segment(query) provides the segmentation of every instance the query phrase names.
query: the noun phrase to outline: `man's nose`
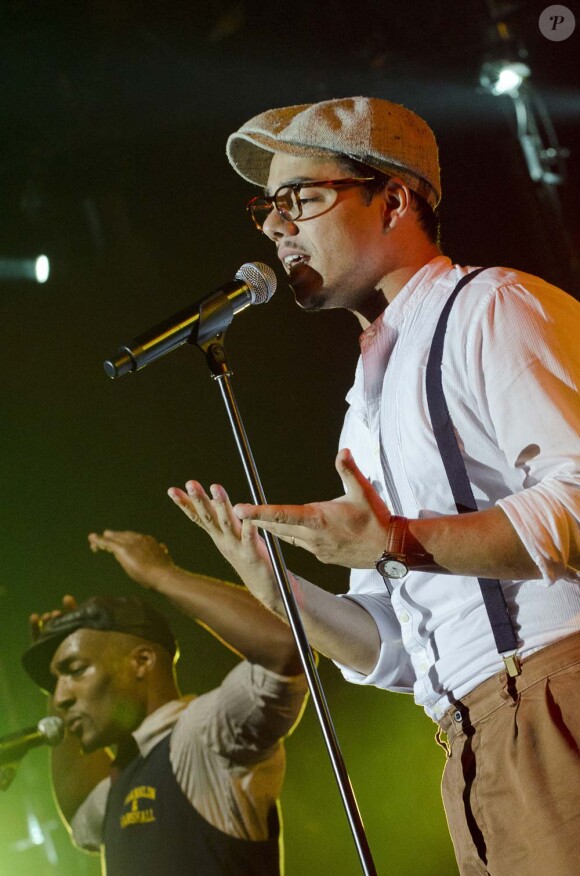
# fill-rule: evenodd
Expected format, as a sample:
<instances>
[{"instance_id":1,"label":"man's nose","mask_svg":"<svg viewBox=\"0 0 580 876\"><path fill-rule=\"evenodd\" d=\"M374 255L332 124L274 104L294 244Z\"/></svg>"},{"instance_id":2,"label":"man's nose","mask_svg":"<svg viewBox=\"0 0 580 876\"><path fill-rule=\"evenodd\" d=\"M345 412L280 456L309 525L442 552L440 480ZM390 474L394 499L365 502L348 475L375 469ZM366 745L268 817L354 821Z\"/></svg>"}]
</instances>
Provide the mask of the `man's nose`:
<instances>
[{"instance_id":1,"label":"man's nose","mask_svg":"<svg viewBox=\"0 0 580 876\"><path fill-rule=\"evenodd\" d=\"M57 679L53 695L53 702L56 708L62 710L66 710L74 701L74 696L68 680L64 676Z\"/></svg>"},{"instance_id":2,"label":"man's nose","mask_svg":"<svg viewBox=\"0 0 580 876\"><path fill-rule=\"evenodd\" d=\"M285 236L292 236L298 233L299 229L295 222L285 219L274 207L264 221L262 228L263 232L270 240L275 241Z\"/></svg>"}]
</instances>

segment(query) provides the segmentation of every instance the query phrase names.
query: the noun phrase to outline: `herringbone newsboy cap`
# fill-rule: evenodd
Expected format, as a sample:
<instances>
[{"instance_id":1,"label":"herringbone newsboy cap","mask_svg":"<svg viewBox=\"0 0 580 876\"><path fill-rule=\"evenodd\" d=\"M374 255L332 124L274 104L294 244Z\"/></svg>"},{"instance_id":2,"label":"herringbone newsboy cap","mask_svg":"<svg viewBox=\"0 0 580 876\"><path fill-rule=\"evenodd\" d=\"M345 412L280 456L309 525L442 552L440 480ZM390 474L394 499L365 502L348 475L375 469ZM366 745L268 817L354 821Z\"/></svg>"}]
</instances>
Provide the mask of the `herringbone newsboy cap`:
<instances>
[{"instance_id":1,"label":"herringbone newsboy cap","mask_svg":"<svg viewBox=\"0 0 580 876\"><path fill-rule=\"evenodd\" d=\"M310 157L330 157L334 154L346 155L382 172L399 177L434 208L439 203L441 191L437 144L433 132L424 120L404 106L374 97L349 97L268 110L250 119L228 138L226 152L231 164L242 177L263 187L267 185L270 164L273 152Z\"/></svg>"}]
</instances>

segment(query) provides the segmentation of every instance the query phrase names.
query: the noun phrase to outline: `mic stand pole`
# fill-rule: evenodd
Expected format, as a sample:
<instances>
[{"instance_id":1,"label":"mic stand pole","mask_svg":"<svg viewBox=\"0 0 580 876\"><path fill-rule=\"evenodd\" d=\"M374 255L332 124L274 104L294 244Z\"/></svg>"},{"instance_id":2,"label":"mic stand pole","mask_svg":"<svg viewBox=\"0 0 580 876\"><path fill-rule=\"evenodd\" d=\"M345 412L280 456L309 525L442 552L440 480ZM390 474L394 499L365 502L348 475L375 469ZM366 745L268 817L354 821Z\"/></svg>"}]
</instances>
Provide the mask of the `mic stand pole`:
<instances>
[{"instance_id":1,"label":"mic stand pole","mask_svg":"<svg viewBox=\"0 0 580 876\"><path fill-rule=\"evenodd\" d=\"M292 632L294 636L339 789L362 867L365 876L376 876L376 871L350 780L346 768L310 646L305 633L289 579L279 540L265 530L263 535ZM227 362L223 345L225 333L233 318L234 312L230 303L214 302L210 299L201 306L198 330L194 343L204 352L212 375L219 385L254 503L266 505L266 500L231 384L232 373Z\"/></svg>"}]
</instances>

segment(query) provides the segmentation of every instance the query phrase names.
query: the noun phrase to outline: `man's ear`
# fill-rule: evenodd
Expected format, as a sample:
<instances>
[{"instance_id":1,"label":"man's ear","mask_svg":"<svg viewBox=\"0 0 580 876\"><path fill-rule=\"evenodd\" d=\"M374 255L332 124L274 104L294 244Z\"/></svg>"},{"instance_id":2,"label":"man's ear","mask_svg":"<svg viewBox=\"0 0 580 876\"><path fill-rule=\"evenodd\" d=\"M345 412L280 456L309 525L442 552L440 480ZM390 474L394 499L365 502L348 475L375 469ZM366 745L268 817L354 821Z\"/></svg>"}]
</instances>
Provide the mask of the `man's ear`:
<instances>
[{"instance_id":1,"label":"man's ear","mask_svg":"<svg viewBox=\"0 0 580 876\"><path fill-rule=\"evenodd\" d=\"M134 669L136 678L143 679L147 677L155 667L157 663L157 654L154 647L147 644L143 644L134 648L131 654L131 662Z\"/></svg>"},{"instance_id":2,"label":"man's ear","mask_svg":"<svg viewBox=\"0 0 580 876\"><path fill-rule=\"evenodd\" d=\"M395 227L405 215L411 206L411 193L409 187L400 179L393 177L386 183L383 193L386 205L386 209L384 215L384 229L385 233Z\"/></svg>"}]
</instances>

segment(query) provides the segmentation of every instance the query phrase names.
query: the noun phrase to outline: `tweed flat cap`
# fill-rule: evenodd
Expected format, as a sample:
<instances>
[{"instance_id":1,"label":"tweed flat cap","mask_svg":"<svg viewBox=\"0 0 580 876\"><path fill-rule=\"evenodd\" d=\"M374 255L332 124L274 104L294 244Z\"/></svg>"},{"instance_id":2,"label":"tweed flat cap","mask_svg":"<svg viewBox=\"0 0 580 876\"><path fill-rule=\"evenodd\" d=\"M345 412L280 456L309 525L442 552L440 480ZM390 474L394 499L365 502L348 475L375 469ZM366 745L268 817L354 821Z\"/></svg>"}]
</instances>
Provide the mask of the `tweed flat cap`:
<instances>
[{"instance_id":1,"label":"tweed flat cap","mask_svg":"<svg viewBox=\"0 0 580 876\"><path fill-rule=\"evenodd\" d=\"M276 152L308 157L329 157L333 154L347 155L377 170L399 177L434 208L440 201L441 191L437 144L433 132L424 120L403 106L379 98L351 97L268 110L252 118L228 138L226 150L230 163L243 178L264 187L267 183L272 154Z\"/></svg>"}]
</instances>

